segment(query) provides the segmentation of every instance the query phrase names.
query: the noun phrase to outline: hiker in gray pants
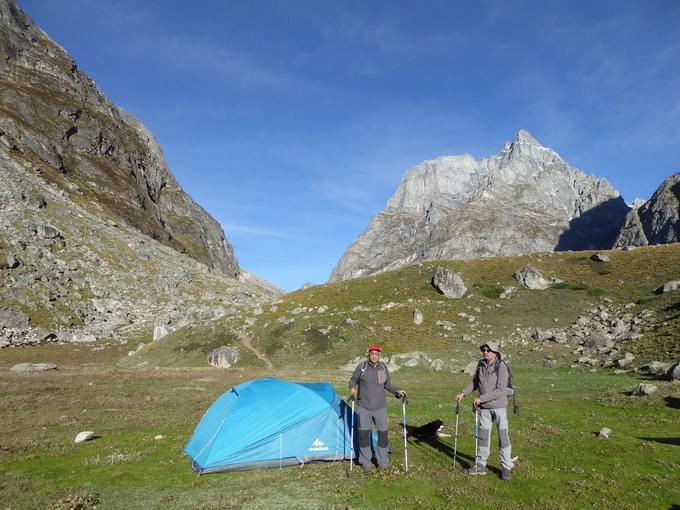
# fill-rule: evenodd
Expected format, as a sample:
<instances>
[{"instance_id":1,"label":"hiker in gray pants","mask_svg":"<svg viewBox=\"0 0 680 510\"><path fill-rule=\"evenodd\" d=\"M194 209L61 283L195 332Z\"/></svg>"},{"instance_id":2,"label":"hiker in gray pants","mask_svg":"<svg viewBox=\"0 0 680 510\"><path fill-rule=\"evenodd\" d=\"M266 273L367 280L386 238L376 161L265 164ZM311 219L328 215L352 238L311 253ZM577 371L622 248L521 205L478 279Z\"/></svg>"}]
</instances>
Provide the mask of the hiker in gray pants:
<instances>
[{"instance_id":1,"label":"hiker in gray pants","mask_svg":"<svg viewBox=\"0 0 680 510\"><path fill-rule=\"evenodd\" d=\"M356 367L349 381L350 398L357 398L356 412L358 417L359 462L365 473L370 473L372 467L371 430L374 421L378 432L378 443L376 449L376 460L379 468L387 468L389 464L388 424L385 391L388 391L401 398L407 394L391 383L388 369L384 363L380 360L382 347L376 343L368 346L368 359Z\"/></svg>"},{"instance_id":2,"label":"hiker in gray pants","mask_svg":"<svg viewBox=\"0 0 680 510\"><path fill-rule=\"evenodd\" d=\"M506 481L511 479L511 471L514 465L511 455L511 445L508 432L507 397L507 390L509 374L507 365L501 361L501 355L495 342L487 342L479 347L483 354L483 358L478 365L472 382L460 393L455 397L459 401L476 389L480 395L474 402L475 407L479 410L480 418L478 437L478 448L475 465L464 472L470 475L486 475L486 468L487 460L490 454L490 439L492 424L496 423L499 436L501 463L501 478Z\"/></svg>"}]
</instances>

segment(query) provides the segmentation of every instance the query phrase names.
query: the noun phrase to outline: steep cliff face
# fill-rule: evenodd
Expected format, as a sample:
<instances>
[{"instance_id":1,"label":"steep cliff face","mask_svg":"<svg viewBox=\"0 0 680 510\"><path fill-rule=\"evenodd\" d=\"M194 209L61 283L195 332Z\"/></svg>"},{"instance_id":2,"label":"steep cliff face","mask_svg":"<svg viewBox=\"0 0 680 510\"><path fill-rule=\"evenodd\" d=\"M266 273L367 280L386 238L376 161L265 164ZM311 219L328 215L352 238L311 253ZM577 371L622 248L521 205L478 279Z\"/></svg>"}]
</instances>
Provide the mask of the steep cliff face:
<instances>
[{"instance_id":1,"label":"steep cliff face","mask_svg":"<svg viewBox=\"0 0 680 510\"><path fill-rule=\"evenodd\" d=\"M639 246L680 242L680 171L666 179L649 200L636 209L631 209L627 215L623 226L616 241L616 247Z\"/></svg>"},{"instance_id":2,"label":"steep cliff face","mask_svg":"<svg viewBox=\"0 0 680 510\"><path fill-rule=\"evenodd\" d=\"M160 148L153 136L139 121L110 102L85 73L79 70L74 60L26 16L13 0L0 0L0 138L9 149L11 157L25 167L28 162L43 178L65 192L73 201L106 218L125 222L162 243L216 270L234 277L238 276L239 266L219 224L183 192L168 168Z\"/></svg>"},{"instance_id":3,"label":"steep cliff face","mask_svg":"<svg viewBox=\"0 0 680 510\"><path fill-rule=\"evenodd\" d=\"M407 171L386 208L372 219L366 231L348 249L330 275L332 281L361 276L399 267L421 260L513 255L533 252L574 249L598 249L612 246L628 209L623 200L607 181L590 176L568 165L557 153L543 146L526 131L520 131L513 142L506 143L500 154L477 161L470 155L443 157L422 163Z\"/></svg>"}]
</instances>

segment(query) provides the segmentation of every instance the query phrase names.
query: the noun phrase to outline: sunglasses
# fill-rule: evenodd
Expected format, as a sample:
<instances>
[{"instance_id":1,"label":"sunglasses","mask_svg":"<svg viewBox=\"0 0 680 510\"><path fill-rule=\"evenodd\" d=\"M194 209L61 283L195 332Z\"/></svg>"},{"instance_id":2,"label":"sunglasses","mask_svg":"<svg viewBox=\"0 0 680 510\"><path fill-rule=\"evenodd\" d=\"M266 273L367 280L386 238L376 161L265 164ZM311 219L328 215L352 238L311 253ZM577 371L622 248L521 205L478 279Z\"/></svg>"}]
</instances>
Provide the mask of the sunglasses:
<instances>
[{"instance_id":1,"label":"sunglasses","mask_svg":"<svg viewBox=\"0 0 680 510\"><path fill-rule=\"evenodd\" d=\"M492 351L491 350L487 348L482 348L484 349L480 349L482 353L490 352L494 352Z\"/></svg>"}]
</instances>

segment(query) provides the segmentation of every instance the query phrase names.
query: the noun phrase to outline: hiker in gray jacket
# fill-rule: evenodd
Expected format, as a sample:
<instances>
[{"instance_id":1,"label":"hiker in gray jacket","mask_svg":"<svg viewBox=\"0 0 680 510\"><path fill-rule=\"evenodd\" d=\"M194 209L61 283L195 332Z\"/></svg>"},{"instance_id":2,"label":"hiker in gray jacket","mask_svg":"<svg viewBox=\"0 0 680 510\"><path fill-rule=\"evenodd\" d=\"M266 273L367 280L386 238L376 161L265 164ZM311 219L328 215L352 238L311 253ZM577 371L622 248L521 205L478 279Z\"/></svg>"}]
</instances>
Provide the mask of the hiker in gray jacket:
<instances>
[{"instance_id":1,"label":"hiker in gray jacket","mask_svg":"<svg viewBox=\"0 0 680 510\"><path fill-rule=\"evenodd\" d=\"M364 473L370 473L372 467L371 434L372 425L374 421L378 432L378 442L376 450L376 457L378 468L387 468L389 464L388 449L388 428L385 391L389 391L399 398L406 395L405 391L399 389L391 383L389 372L385 364L380 360L382 347L376 343L368 346L368 359L356 367L349 381L350 399L357 399L356 413L358 420L359 463L362 466Z\"/></svg>"},{"instance_id":2,"label":"hiker in gray jacket","mask_svg":"<svg viewBox=\"0 0 680 510\"><path fill-rule=\"evenodd\" d=\"M499 437L501 462L502 468L500 477L504 480L511 480L510 473L514 464L511 454L511 446L508 431L508 421L507 408L508 404L507 391L509 376L509 371L507 365L501 361L501 354L496 343L491 341L479 346L484 358L478 365L472 382L455 397L459 402L474 390L478 390L479 395L474 401L475 408L480 414L478 437L479 444L474 466L465 470L466 474L473 475L486 475L486 468L487 460L490 454L490 439L492 423L496 423Z\"/></svg>"}]
</instances>

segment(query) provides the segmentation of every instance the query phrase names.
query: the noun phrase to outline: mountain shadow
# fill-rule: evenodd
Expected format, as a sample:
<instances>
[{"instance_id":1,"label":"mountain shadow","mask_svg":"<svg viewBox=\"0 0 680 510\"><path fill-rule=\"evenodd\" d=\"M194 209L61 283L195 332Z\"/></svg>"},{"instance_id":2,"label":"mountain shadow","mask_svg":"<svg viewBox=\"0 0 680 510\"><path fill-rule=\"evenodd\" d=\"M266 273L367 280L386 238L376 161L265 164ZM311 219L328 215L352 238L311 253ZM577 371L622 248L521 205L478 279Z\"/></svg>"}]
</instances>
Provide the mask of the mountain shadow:
<instances>
[{"instance_id":1,"label":"mountain shadow","mask_svg":"<svg viewBox=\"0 0 680 510\"><path fill-rule=\"evenodd\" d=\"M559 238L555 251L578 251L596 249L610 249L614 244L620 231L629 208L621 196L605 201L571 221L568 228Z\"/></svg>"}]
</instances>

